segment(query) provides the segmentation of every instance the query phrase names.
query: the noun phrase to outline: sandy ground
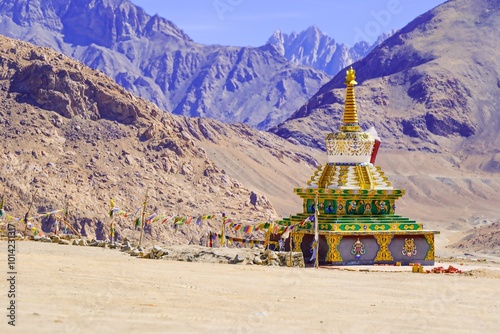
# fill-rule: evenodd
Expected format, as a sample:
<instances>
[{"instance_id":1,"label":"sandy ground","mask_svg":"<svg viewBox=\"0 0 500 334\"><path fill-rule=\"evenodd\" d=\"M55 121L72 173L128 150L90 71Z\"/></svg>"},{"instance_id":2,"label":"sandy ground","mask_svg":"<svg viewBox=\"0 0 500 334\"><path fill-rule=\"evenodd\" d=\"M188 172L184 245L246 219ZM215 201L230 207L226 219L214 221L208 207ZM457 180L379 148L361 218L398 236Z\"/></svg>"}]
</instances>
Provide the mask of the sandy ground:
<instances>
[{"instance_id":1,"label":"sandy ground","mask_svg":"<svg viewBox=\"0 0 500 334\"><path fill-rule=\"evenodd\" d=\"M500 331L500 264L492 262L465 261L452 263L457 268L470 271L468 275L448 274L411 274L411 267L363 267L306 269L206 263L195 263L161 260L137 259L117 250L89 247L70 246L17 240L16 269L16 328L7 325L8 288L3 277L0 302L2 311L0 333L88 333L92 331L104 333L203 333L208 332L231 333L421 333L492 333ZM0 267L7 277L7 241L0 241ZM447 262L436 266L448 266Z\"/></svg>"}]
</instances>

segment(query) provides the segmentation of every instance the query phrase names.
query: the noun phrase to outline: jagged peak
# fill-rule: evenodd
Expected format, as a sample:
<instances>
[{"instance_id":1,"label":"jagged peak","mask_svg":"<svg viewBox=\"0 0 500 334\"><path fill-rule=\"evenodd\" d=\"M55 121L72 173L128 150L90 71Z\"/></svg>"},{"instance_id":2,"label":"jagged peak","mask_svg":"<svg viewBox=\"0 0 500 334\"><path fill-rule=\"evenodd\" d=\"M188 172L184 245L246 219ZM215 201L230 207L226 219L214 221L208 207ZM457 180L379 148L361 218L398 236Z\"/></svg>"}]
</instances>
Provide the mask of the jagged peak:
<instances>
[{"instance_id":1,"label":"jagged peak","mask_svg":"<svg viewBox=\"0 0 500 334\"><path fill-rule=\"evenodd\" d=\"M76 45L87 45L93 43L109 47L121 38L122 33L128 38L134 35L139 37L149 34L153 30L162 32L166 35L190 42L193 40L172 22L158 15L150 15L142 8L135 5L128 0L20 0L0 0L0 8L4 14L10 16L15 23L24 26L31 26L36 24L47 27L51 30L63 34L66 41ZM74 39L69 35L74 35Z\"/></svg>"},{"instance_id":2,"label":"jagged peak","mask_svg":"<svg viewBox=\"0 0 500 334\"><path fill-rule=\"evenodd\" d=\"M324 35L322 31L315 25L312 25L307 28L307 29L302 32L305 33L312 33L317 34Z\"/></svg>"},{"instance_id":3,"label":"jagged peak","mask_svg":"<svg viewBox=\"0 0 500 334\"><path fill-rule=\"evenodd\" d=\"M284 43L285 36L280 29L276 29L271 37L269 38L267 43L265 44L275 44L279 43L280 44Z\"/></svg>"}]
</instances>

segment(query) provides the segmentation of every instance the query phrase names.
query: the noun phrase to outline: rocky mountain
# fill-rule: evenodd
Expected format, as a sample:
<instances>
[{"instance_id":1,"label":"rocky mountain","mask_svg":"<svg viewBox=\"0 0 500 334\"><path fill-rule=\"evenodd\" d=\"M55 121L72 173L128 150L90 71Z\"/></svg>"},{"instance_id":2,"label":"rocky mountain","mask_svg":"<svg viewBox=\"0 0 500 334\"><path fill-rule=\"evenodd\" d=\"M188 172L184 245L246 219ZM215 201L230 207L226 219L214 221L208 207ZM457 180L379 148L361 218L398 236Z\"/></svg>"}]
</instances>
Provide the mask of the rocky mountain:
<instances>
[{"instance_id":1,"label":"rocky mountain","mask_svg":"<svg viewBox=\"0 0 500 334\"><path fill-rule=\"evenodd\" d=\"M167 244L197 242L208 228L216 230L220 229L222 211L231 219L261 221L289 215L301 211L302 203L291 189L304 185L318 165L326 162L325 153L313 148L295 145L269 132L262 132L242 123L230 125L204 118L191 118L165 113L154 104L135 97L102 73L51 50L0 36L0 185L6 200L5 213L15 217L22 217L33 199L32 213L42 213L62 208L67 199L70 205L70 220L81 233L90 237L105 238L109 233L109 199L114 198L118 208L134 213L141 204L148 189L147 211L175 215L216 214L216 218L199 226L192 224L175 231L170 224L151 224L145 230L145 239ZM485 226L499 216L496 196L500 190L500 177L466 168L451 153L431 154L427 152L388 149L383 143L377 162L396 187L406 189L408 194L399 201L397 210L401 214L425 222L426 227L442 230L436 241L436 251L441 255L445 245L456 241L459 234L480 221ZM139 232L133 229L133 218L117 218L116 227L117 236L137 240ZM53 218L44 217L34 223L49 232ZM463 240L453 248L462 251L467 242ZM496 245L498 240L490 240L486 245ZM479 164L486 159L476 156ZM22 230L23 224L17 223L17 229ZM468 235L468 240L478 240Z\"/></svg>"},{"instance_id":2,"label":"rocky mountain","mask_svg":"<svg viewBox=\"0 0 500 334\"><path fill-rule=\"evenodd\" d=\"M427 151L436 153L449 152L456 156L457 163L491 172L500 172L500 152L498 147L500 122L498 107L500 103L500 52L498 46L500 39L500 2L496 0L482 0L476 3L464 0L452 0L420 16L385 41L364 58L353 64L359 84L356 89L360 120L365 127L375 126L385 145L392 148ZM342 71L285 122L270 130L283 137L310 146L323 148L323 139L326 133L338 127L343 106L345 71ZM488 161L476 160L476 156L488 157Z\"/></svg>"},{"instance_id":3,"label":"rocky mountain","mask_svg":"<svg viewBox=\"0 0 500 334\"><path fill-rule=\"evenodd\" d=\"M282 55L293 63L314 67L332 76L336 75L340 70L363 58L375 47L392 35L394 31L382 34L371 46L368 42L359 42L350 47L344 44L339 44L331 37L323 33L315 26L311 26L300 33L293 32L289 34L276 30L266 43L272 46Z\"/></svg>"},{"instance_id":4,"label":"rocky mountain","mask_svg":"<svg viewBox=\"0 0 500 334\"><path fill-rule=\"evenodd\" d=\"M147 190L149 195L147 211L175 215L216 214L216 218L208 224L215 230L220 223L222 211L234 219L266 220L277 216L269 199L255 186L248 187L224 171L211 157L224 153L224 147L216 144L226 132L235 138L240 137L238 150L255 154L254 168L265 163L286 168L308 165L312 168L316 161L307 149L295 146L272 134L260 132L244 124L228 125L212 120L200 118L192 119L165 113L154 104L135 97L105 75L48 48L37 48L31 44L0 36L0 135L1 139L0 180L2 191L6 199L5 213L15 217L22 217L34 195L32 213L62 209L66 199L70 202L70 219L81 233L90 237L104 238L109 232L109 199L114 198L118 208L131 212L141 205ZM167 243L197 241L208 227L192 226L175 235L171 224L162 225L156 224L146 230L146 238ZM119 219L117 223L117 237L138 237L131 220ZM46 231L50 230L53 218L48 217L36 222ZM262 157L268 161L257 161Z\"/></svg>"},{"instance_id":5,"label":"rocky mountain","mask_svg":"<svg viewBox=\"0 0 500 334\"><path fill-rule=\"evenodd\" d=\"M181 30L171 22L156 15L151 16L127 0L0 0L0 25L2 33L10 37L27 41L37 45L51 48L84 63L94 69L99 69L132 93L153 102L161 108L178 115L207 117L227 122L241 122L264 129L283 121L319 89L329 79L326 74L313 68L292 64L272 47L246 48L215 45L208 46L195 43Z\"/></svg>"}]
</instances>

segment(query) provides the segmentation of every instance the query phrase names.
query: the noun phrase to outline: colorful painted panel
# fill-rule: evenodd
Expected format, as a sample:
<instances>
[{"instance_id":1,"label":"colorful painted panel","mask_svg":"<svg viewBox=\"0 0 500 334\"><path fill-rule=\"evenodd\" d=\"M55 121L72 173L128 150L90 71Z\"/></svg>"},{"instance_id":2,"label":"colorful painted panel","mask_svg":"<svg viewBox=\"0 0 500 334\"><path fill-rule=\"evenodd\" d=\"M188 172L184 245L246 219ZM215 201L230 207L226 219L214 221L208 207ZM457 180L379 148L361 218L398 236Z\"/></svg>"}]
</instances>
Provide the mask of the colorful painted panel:
<instances>
[{"instance_id":1,"label":"colorful painted panel","mask_svg":"<svg viewBox=\"0 0 500 334\"><path fill-rule=\"evenodd\" d=\"M325 200L323 203L323 212L326 214L336 214L337 212L337 205L336 201L332 200Z\"/></svg>"},{"instance_id":2,"label":"colorful painted panel","mask_svg":"<svg viewBox=\"0 0 500 334\"><path fill-rule=\"evenodd\" d=\"M340 230L345 231L356 231L361 230L361 225L359 224L340 224L339 227Z\"/></svg>"},{"instance_id":3,"label":"colorful painted panel","mask_svg":"<svg viewBox=\"0 0 500 334\"><path fill-rule=\"evenodd\" d=\"M389 214L391 210L391 205L390 201L386 200L375 200L373 201L372 202L371 209L373 214Z\"/></svg>"},{"instance_id":4,"label":"colorful painted panel","mask_svg":"<svg viewBox=\"0 0 500 334\"><path fill-rule=\"evenodd\" d=\"M344 201L335 201L337 209L337 214L343 215L341 214L346 214L346 210L345 203Z\"/></svg>"},{"instance_id":5,"label":"colorful painted panel","mask_svg":"<svg viewBox=\"0 0 500 334\"><path fill-rule=\"evenodd\" d=\"M420 263L425 262L425 258L430 248L430 247L424 235L409 235L405 236L395 236L393 240L389 246L390 251L393 255L396 261L400 262L404 265L417 262Z\"/></svg>"},{"instance_id":6,"label":"colorful painted panel","mask_svg":"<svg viewBox=\"0 0 500 334\"><path fill-rule=\"evenodd\" d=\"M399 229L404 230L422 230L421 225L417 224L400 224L399 227Z\"/></svg>"},{"instance_id":7,"label":"colorful painted panel","mask_svg":"<svg viewBox=\"0 0 500 334\"><path fill-rule=\"evenodd\" d=\"M342 239L338 247L338 250L341 256L343 263L347 265L364 264L373 264L374 259L379 249L379 245L377 244L376 239L371 236L362 238L356 237L346 236L342 238Z\"/></svg>"},{"instance_id":8,"label":"colorful painted panel","mask_svg":"<svg viewBox=\"0 0 500 334\"><path fill-rule=\"evenodd\" d=\"M362 205L358 205L361 203L359 201L353 200L347 200L346 203L346 210L347 214L357 214L361 213L358 211L362 210Z\"/></svg>"},{"instance_id":9,"label":"colorful painted panel","mask_svg":"<svg viewBox=\"0 0 500 334\"><path fill-rule=\"evenodd\" d=\"M375 231L379 231L390 230L391 228L392 227L388 224L371 224L370 226L369 224L369 229Z\"/></svg>"},{"instance_id":10,"label":"colorful painted panel","mask_svg":"<svg viewBox=\"0 0 500 334\"><path fill-rule=\"evenodd\" d=\"M306 202L306 207L307 213L314 213L315 211L315 200L313 199L307 199Z\"/></svg>"},{"instance_id":11,"label":"colorful painted panel","mask_svg":"<svg viewBox=\"0 0 500 334\"><path fill-rule=\"evenodd\" d=\"M327 200L323 203L330 205L330 202L334 202L332 206L336 214L357 215L368 215L391 214L391 201L387 200L359 200L349 199L345 201L331 201ZM325 213L327 213L326 210L325 208Z\"/></svg>"},{"instance_id":12,"label":"colorful painted panel","mask_svg":"<svg viewBox=\"0 0 500 334\"><path fill-rule=\"evenodd\" d=\"M358 239L353 245L351 250L351 254L355 256L355 257L359 259L360 257L366 253L365 247L358 237Z\"/></svg>"},{"instance_id":13,"label":"colorful painted panel","mask_svg":"<svg viewBox=\"0 0 500 334\"><path fill-rule=\"evenodd\" d=\"M402 254L405 256L410 257L415 256L417 253L417 248L414 241L414 238L405 238L405 242L402 250Z\"/></svg>"}]
</instances>

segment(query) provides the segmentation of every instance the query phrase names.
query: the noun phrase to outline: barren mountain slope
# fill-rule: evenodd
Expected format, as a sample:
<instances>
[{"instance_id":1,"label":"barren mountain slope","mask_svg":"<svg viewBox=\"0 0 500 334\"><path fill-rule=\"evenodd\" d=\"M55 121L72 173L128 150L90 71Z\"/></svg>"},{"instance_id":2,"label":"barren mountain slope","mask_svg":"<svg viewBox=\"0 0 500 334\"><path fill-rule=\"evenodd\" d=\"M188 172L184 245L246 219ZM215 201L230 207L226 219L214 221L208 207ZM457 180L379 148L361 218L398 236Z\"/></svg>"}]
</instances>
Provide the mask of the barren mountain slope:
<instances>
[{"instance_id":1,"label":"barren mountain slope","mask_svg":"<svg viewBox=\"0 0 500 334\"><path fill-rule=\"evenodd\" d=\"M195 143L185 125L186 119L163 113L155 106L133 96L104 75L50 50L0 36L0 97L2 101L0 115L0 130L2 141L0 180L7 199L6 213L20 218L25 212L33 194L38 188L32 212L45 212L62 208L65 195L69 196L72 217L82 234L104 238L109 231L107 215L110 198L114 198L119 208L133 212L140 205L149 187L148 212L191 215L216 214L218 218L211 223L216 225L223 211L230 217L264 219L275 214L267 198L257 195L251 196L251 191L212 162L205 151ZM173 243L173 231L170 224L154 226L147 230L147 237ZM193 227L175 236L176 242L185 242L193 237L197 241L203 227ZM117 232L120 237L134 235L133 223L129 220L118 220ZM50 228L50 217L42 221L45 229ZM198 127L203 129L203 121L199 120Z\"/></svg>"}]
</instances>

